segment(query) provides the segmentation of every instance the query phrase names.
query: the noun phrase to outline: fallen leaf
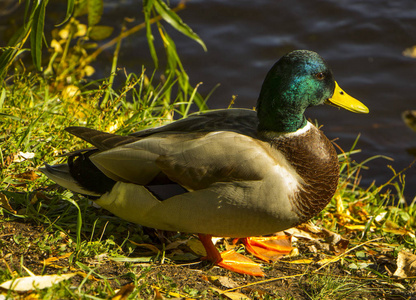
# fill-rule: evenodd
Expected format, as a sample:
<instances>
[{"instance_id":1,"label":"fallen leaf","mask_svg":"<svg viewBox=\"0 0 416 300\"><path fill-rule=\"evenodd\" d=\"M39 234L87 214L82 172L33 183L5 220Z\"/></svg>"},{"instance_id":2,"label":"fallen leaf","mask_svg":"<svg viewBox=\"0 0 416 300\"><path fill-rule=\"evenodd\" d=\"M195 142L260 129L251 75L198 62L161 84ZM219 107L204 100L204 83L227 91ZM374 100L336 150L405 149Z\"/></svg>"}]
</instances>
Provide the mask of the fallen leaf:
<instances>
[{"instance_id":1,"label":"fallen leaf","mask_svg":"<svg viewBox=\"0 0 416 300\"><path fill-rule=\"evenodd\" d=\"M13 176L15 178L27 180L31 181L35 181L36 179L40 177L40 176L33 171L34 170L30 170Z\"/></svg>"},{"instance_id":2,"label":"fallen leaf","mask_svg":"<svg viewBox=\"0 0 416 300\"><path fill-rule=\"evenodd\" d=\"M313 263L313 260L311 259L298 259L300 260L285 261L286 263L297 264L309 264Z\"/></svg>"},{"instance_id":3,"label":"fallen leaf","mask_svg":"<svg viewBox=\"0 0 416 300\"><path fill-rule=\"evenodd\" d=\"M297 227L294 227L284 231L285 233L297 238L300 238L308 240L312 240L316 238L317 237L313 234L303 230Z\"/></svg>"},{"instance_id":4,"label":"fallen leaf","mask_svg":"<svg viewBox=\"0 0 416 300\"><path fill-rule=\"evenodd\" d=\"M191 239L187 241L186 245L196 254L203 257L207 256L207 254L205 248L202 243L199 239Z\"/></svg>"},{"instance_id":5,"label":"fallen leaf","mask_svg":"<svg viewBox=\"0 0 416 300\"><path fill-rule=\"evenodd\" d=\"M349 240L348 240L344 238L339 234L338 234L326 229L323 229L323 233L326 235L325 240L329 243L330 247L331 250L337 255L341 254L345 252L349 244Z\"/></svg>"},{"instance_id":6,"label":"fallen leaf","mask_svg":"<svg viewBox=\"0 0 416 300\"><path fill-rule=\"evenodd\" d=\"M335 257L330 257L322 259L317 262L317 264L321 266L327 264L336 262L342 258L339 256L333 256Z\"/></svg>"},{"instance_id":7,"label":"fallen leaf","mask_svg":"<svg viewBox=\"0 0 416 300\"><path fill-rule=\"evenodd\" d=\"M398 253L397 262L397 268L393 275L400 278L404 278L416 276L416 255L413 254L405 251L401 251Z\"/></svg>"},{"instance_id":8,"label":"fallen leaf","mask_svg":"<svg viewBox=\"0 0 416 300\"><path fill-rule=\"evenodd\" d=\"M228 298L228 299L235 300L251 300L251 298L250 298L244 294L236 292L225 292L217 288L211 287L212 290L217 292L218 293L222 296L224 296Z\"/></svg>"},{"instance_id":9,"label":"fallen leaf","mask_svg":"<svg viewBox=\"0 0 416 300\"><path fill-rule=\"evenodd\" d=\"M162 293L171 296L169 297L173 297L176 299L180 299L193 300L193 298L190 298L185 295L179 293L168 291L163 291L165 290L159 291L162 289L154 285L150 286L154 289L155 293L155 298L153 299L159 299L157 300L165 299L162 294ZM160 298L157 298L158 297Z\"/></svg>"},{"instance_id":10,"label":"fallen leaf","mask_svg":"<svg viewBox=\"0 0 416 300\"><path fill-rule=\"evenodd\" d=\"M318 226L311 222L307 222L309 223L304 223L296 227L303 230L307 232L311 232L312 233L317 234L321 233L322 229L322 228Z\"/></svg>"},{"instance_id":11,"label":"fallen leaf","mask_svg":"<svg viewBox=\"0 0 416 300\"><path fill-rule=\"evenodd\" d=\"M235 292L226 292L221 295L223 295L232 300L251 300L251 298L250 298L245 295L241 293Z\"/></svg>"},{"instance_id":12,"label":"fallen leaf","mask_svg":"<svg viewBox=\"0 0 416 300\"><path fill-rule=\"evenodd\" d=\"M344 225L344 227L350 230L357 231L361 231L365 230L366 225ZM371 233L372 232L377 228L375 226L371 226L370 229Z\"/></svg>"},{"instance_id":13,"label":"fallen leaf","mask_svg":"<svg viewBox=\"0 0 416 300\"><path fill-rule=\"evenodd\" d=\"M208 278L209 282L210 282L217 286L224 287L228 289L230 289L234 288L238 286L238 284L229 277L225 276L209 276Z\"/></svg>"},{"instance_id":14,"label":"fallen leaf","mask_svg":"<svg viewBox=\"0 0 416 300\"><path fill-rule=\"evenodd\" d=\"M13 161L14 162L22 162L26 160L31 159L35 157L35 153L29 152L21 152L21 151L16 154L14 154Z\"/></svg>"},{"instance_id":15,"label":"fallen leaf","mask_svg":"<svg viewBox=\"0 0 416 300\"><path fill-rule=\"evenodd\" d=\"M115 295L112 299L113 300L123 300L127 299L128 296L133 292L135 287L134 284L130 283L123 286Z\"/></svg>"},{"instance_id":16,"label":"fallen leaf","mask_svg":"<svg viewBox=\"0 0 416 300\"><path fill-rule=\"evenodd\" d=\"M70 253L67 253L59 257L51 257L47 259L46 258L43 262L44 265L49 265L59 260L67 258L72 255L73 252L68 252Z\"/></svg>"},{"instance_id":17,"label":"fallen leaf","mask_svg":"<svg viewBox=\"0 0 416 300\"><path fill-rule=\"evenodd\" d=\"M142 247L148 249L157 254L158 253L160 253L160 250L155 246L151 244L141 243L137 243L131 240L128 241L135 245L139 247Z\"/></svg>"},{"instance_id":18,"label":"fallen leaf","mask_svg":"<svg viewBox=\"0 0 416 300\"><path fill-rule=\"evenodd\" d=\"M178 240L173 242L172 242L167 245L166 244L165 251L166 251L174 249L177 249L180 245L187 244L188 240Z\"/></svg>"},{"instance_id":19,"label":"fallen leaf","mask_svg":"<svg viewBox=\"0 0 416 300\"><path fill-rule=\"evenodd\" d=\"M14 214L18 213L13 209L9 203L8 199L7 199L6 195L5 195L2 193L0 193L0 207L2 207L7 210Z\"/></svg>"},{"instance_id":20,"label":"fallen leaf","mask_svg":"<svg viewBox=\"0 0 416 300\"><path fill-rule=\"evenodd\" d=\"M336 209L338 214L342 214L344 210L344 207L342 198L340 194L338 192L335 197L334 197L336 201Z\"/></svg>"},{"instance_id":21,"label":"fallen leaf","mask_svg":"<svg viewBox=\"0 0 416 300\"><path fill-rule=\"evenodd\" d=\"M360 269L364 269L371 265L371 263L361 262L355 262L357 263L352 263L348 265L348 268L355 270Z\"/></svg>"},{"instance_id":22,"label":"fallen leaf","mask_svg":"<svg viewBox=\"0 0 416 300\"><path fill-rule=\"evenodd\" d=\"M404 235L409 234L409 235L413 233L413 231L407 229L402 227L395 223L389 220L387 221L386 221L382 229L384 232L391 233L398 235Z\"/></svg>"},{"instance_id":23,"label":"fallen leaf","mask_svg":"<svg viewBox=\"0 0 416 300\"><path fill-rule=\"evenodd\" d=\"M163 300L166 298L162 296L164 295L162 295L157 287L154 287L154 298L152 299L157 300Z\"/></svg>"},{"instance_id":24,"label":"fallen leaf","mask_svg":"<svg viewBox=\"0 0 416 300\"><path fill-rule=\"evenodd\" d=\"M68 273L70 274L57 275L31 276L14 279L4 282L0 286L0 287L4 289L9 290L20 292L24 292L29 291L35 289L42 289L50 287L60 282L61 281L69 279L78 274L74 273Z\"/></svg>"}]
</instances>

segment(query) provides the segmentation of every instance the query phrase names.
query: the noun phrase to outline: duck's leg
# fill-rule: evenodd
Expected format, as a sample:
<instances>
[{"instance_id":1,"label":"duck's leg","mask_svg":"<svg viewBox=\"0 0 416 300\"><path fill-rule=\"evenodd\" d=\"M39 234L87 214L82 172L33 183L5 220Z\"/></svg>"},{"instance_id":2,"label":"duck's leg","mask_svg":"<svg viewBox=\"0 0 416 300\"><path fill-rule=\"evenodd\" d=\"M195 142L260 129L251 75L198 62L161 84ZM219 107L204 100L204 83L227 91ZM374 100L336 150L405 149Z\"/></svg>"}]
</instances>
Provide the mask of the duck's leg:
<instances>
[{"instance_id":1,"label":"duck's leg","mask_svg":"<svg viewBox=\"0 0 416 300\"><path fill-rule=\"evenodd\" d=\"M238 253L233 250L230 250L220 253L219 252L212 242L212 236L204 234L199 234L199 238L204 246L207 253L207 257L205 258L211 261L215 264L223 268L239 273L243 274L247 274L255 276L266 276L260 269L260 265L254 262L248 258Z\"/></svg>"},{"instance_id":2,"label":"duck's leg","mask_svg":"<svg viewBox=\"0 0 416 300\"><path fill-rule=\"evenodd\" d=\"M255 256L265 261L275 261L279 259L284 255L290 254L292 249L290 237L285 235L280 236L262 237L252 237L244 238L243 241L248 251Z\"/></svg>"}]
</instances>

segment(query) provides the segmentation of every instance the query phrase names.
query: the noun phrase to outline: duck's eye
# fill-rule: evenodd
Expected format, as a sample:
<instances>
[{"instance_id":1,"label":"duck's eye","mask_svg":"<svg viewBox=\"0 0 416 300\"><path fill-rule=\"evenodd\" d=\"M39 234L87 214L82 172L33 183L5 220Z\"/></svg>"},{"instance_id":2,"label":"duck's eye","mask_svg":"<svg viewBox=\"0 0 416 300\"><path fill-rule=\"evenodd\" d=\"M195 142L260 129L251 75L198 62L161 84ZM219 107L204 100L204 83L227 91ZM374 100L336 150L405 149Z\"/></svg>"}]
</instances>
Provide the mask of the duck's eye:
<instances>
[{"instance_id":1,"label":"duck's eye","mask_svg":"<svg viewBox=\"0 0 416 300\"><path fill-rule=\"evenodd\" d=\"M315 75L318 80L323 80L325 78L325 74L322 72L320 72L316 74Z\"/></svg>"}]
</instances>

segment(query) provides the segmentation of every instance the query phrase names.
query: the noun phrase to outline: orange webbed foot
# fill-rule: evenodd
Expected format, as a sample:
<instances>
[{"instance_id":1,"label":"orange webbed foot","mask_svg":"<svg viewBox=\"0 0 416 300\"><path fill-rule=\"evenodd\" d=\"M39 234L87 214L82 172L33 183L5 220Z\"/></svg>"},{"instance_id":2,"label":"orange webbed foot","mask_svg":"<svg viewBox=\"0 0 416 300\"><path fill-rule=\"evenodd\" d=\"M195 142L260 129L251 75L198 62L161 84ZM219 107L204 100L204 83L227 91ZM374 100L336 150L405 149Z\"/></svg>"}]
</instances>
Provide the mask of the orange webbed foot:
<instances>
[{"instance_id":1,"label":"orange webbed foot","mask_svg":"<svg viewBox=\"0 0 416 300\"><path fill-rule=\"evenodd\" d=\"M256 257L265 261L275 261L279 260L283 256L289 254L293 248L291 245L291 237L284 235L279 236L263 237L252 237L244 238L243 242L245 245L247 250Z\"/></svg>"},{"instance_id":2,"label":"orange webbed foot","mask_svg":"<svg viewBox=\"0 0 416 300\"><path fill-rule=\"evenodd\" d=\"M256 263L250 259L232 250L225 251L220 254L216 247L212 244L211 235L199 234L199 238L204 246L207 253L207 257L205 258L211 261L215 264L223 268L242 274L247 274L255 276L265 276L264 272L260 269L260 264Z\"/></svg>"}]
</instances>

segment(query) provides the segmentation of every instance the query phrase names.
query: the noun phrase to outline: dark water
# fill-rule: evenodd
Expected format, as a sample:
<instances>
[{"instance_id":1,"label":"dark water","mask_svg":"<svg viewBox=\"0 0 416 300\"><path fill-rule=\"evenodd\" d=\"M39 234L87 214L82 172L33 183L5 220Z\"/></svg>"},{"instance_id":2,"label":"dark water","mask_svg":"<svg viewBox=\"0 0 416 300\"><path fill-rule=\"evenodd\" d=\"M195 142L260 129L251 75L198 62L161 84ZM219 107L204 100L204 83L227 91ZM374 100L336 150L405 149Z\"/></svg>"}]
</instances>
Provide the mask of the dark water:
<instances>
[{"instance_id":1,"label":"dark water","mask_svg":"<svg viewBox=\"0 0 416 300\"><path fill-rule=\"evenodd\" d=\"M208 103L211 108L227 107L232 95L238 95L235 107L254 107L266 72L280 56L293 49L309 49L320 53L329 63L339 84L351 95L365 103L370 108L370 115L360 115L326 106L309 109L306 116L318 120L329 139L339 138L337 143L347 150L351 147L358 134L362 134L357 147L363 152L355 157L359 161L374 155L387 155L395 161L378 159L368 164L370 170L362 172L364 186L375 180L378 185L385 182L393 175L387 164L391 164L398 172L413 162L413 156L406 154L406 148L416 147L416 133L407 128L400 118L403 110L416 109L416 60L402 55L404 49L416 44L416 2L411 0L381 1L377 0L359 1L268 1L264 0L250 1L217 1L195 0L189 2L186 10L179 14L204 40L209 50L205 54L198 44L178 36L176 41L186 69L194 83L203 82L201 92L208 92L217 82L221 84ZM138 69L147 50L144 40L136 37L127 41L130 50L126 50L119 64ZM406 195L409 201L416 195L416 166L406 172ZM120 12L129 14L129 5L135 6L135 1L119 6Z\"/></svg>"},{"instance_id":2,"label":"dark water","mask_svg":"<svg viewBox=\"0 0 416 300\"><path fill-rule=\"evenodd\" d=\"M331 65L336 79L346 92L364 102L370 109L370 115L360 115L326 106L309 109L306 115L324 125L323 130L330 139L339 138L337 143L346 150L350 148L357 136L361 134L358 147L362 152L354 157L359 161L374 155L387 155L395 161L378 159L368 164L370 170L362 172L364 186L375 180L378 185L385 182L393 175L386 165L391 164L398 172L413 162L413 157L406 153L406 148L416 147L416 133L407 128L400 118L403 110L416 109L416 60L402 55L405 48L416 45L416 1L410 0L382 1L378 0L356 1L303 1L291 0L271 1L193 0L188 2L186 10L180 12L181 17L197 32L207 45L208 52L204 52L198 44L179 34L173 34L185 67L194 83L203 82L200 92L207 94L217 83L221 84L208 103L210 108L228 107L232 95L238 95L235 107L254 107L265 75L271 66L284 54L294 49L309 49L320 53ZM151 71L152 65L143 31L142 33L124 40L119 65L132 72L140 72L142 63ZM136 18L134 25L142 21L141 4L134 0L106 1L104 23L116 26L127 16ZM416 166L406 172L406 195L409 201L416 195ZM111 53L109 51L95 67L105 74L109 74Z\"/></svg>"}]
</instances>

